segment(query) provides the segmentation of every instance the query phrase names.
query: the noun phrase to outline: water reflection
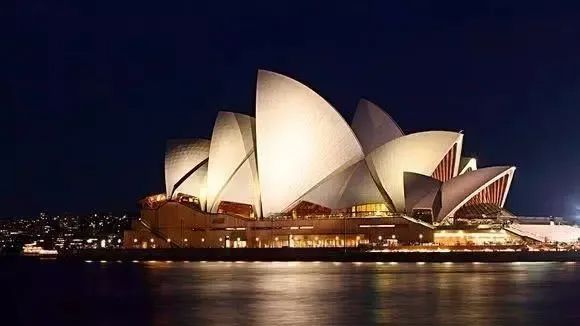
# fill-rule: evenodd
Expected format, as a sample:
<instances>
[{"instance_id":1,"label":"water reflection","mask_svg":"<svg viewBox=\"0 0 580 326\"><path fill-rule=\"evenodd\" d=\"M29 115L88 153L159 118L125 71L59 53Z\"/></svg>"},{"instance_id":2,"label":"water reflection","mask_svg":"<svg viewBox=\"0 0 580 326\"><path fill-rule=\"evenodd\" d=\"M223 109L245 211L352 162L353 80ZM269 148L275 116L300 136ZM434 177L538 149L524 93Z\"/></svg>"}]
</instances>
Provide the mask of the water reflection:
<instances>
[{"instance_id":1,"label":"water reflection","mask_svg":"<svg viewBox=\"0 0 580 326\"><path fill-rule=\"evenodd\" d=\"M580 285L580 265L563 263L519 264L419 264L413 263L389 264L363 263L251 262L193 262L189 263L157 261L134 263L83 263L79 264L41 263L32 269L61 277L67 283L28 281L30 286L16 293L15 301L34 295L41 298L51 295L53 300L46 300L45 309L56 321L71 313L85 324L153 324L166 325L185 324L295 325L426 324L449 325L543 324L554 321L576 323L580 315L576 308L576 292ZM24 322L35 321L33 316L21 314ZM25 277L32 272L13 273ZM113 308L121 303L122 309Z\"/></svg>"}]
</instances>

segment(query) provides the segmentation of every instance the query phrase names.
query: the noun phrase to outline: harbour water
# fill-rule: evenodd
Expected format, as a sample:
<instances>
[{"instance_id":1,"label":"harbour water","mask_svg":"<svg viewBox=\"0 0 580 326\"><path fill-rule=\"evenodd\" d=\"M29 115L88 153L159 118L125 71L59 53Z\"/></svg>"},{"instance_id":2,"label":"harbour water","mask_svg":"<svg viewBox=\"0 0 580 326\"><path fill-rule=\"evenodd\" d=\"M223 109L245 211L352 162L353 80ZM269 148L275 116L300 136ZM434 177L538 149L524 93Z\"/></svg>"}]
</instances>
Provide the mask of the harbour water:
<instances>
[{"instance_id":1,"label":"harbour water","mask_svg":"<svg viewBox=\"0 0 580 326\"><path fill-rule=\"evenodd\" d=\"M305 262L115 262L108 261L70 262L26 260L22 261L0 261L0 279L3 289L2 316L9 316L7 325L46 325L50 324L105 325L344 325L386 324L399 325L507 325L580 324L580 263L357 263Z\"/></svg>"}]
</instances>

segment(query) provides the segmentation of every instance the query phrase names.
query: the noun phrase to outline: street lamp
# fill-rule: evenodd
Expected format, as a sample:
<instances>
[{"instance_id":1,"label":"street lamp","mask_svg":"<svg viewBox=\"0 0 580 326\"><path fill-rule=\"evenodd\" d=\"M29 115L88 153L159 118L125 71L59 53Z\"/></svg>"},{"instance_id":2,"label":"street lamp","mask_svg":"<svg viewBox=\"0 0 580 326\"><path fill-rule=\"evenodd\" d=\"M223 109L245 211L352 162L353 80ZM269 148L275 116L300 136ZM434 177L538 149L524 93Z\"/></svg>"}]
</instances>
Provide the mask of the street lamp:
<instances>
[{"instance_id":1,"label":"street lamp","mask_svg":"<svg viewBox=\"0 0 580 326\"><path fill-rule=\"evenodd\" d=\"M423 234L419 234L420 245L422 242Z\"/></svg>"}]
</instances>

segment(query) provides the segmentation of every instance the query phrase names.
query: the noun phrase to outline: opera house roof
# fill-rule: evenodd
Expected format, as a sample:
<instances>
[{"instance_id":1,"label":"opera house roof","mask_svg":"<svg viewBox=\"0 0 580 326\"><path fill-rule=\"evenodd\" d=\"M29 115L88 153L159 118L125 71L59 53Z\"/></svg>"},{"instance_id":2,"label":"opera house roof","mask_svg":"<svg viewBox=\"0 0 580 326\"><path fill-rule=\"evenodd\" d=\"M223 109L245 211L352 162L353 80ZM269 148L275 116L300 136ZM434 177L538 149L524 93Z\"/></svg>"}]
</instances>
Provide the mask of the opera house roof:
<instances>
[{"instance_id":1,"label":"opera house roof","mask_svg":"<svg viewBox=\"0 0 580 326\"><path fill-rule=\"evenodd\" d=\"M242 204L250 207L254 217L265 217L281 214L287 214L304 203L333 211L350 211L351 207L367 204L382 204L387 211L411 216L428 214L431 223L442 223L451 217L472 214L486 207L503 208L516 167L507 166L479 168L475 159L461 156L464 135L460 132L446 131L426 131L406 135L393 119L378 106L365 99L359 101L352 123L349 125L331 104L307 86L286 76L269 71L259 70L257 80L255 118L242 114L230 112L218 112L211 139L185 139L169 141L165 158L166 197L172 199L185 195L195 197L200 204L200 209L210 212L218 212L222 203Z\"/></svg>"}]
</instances>

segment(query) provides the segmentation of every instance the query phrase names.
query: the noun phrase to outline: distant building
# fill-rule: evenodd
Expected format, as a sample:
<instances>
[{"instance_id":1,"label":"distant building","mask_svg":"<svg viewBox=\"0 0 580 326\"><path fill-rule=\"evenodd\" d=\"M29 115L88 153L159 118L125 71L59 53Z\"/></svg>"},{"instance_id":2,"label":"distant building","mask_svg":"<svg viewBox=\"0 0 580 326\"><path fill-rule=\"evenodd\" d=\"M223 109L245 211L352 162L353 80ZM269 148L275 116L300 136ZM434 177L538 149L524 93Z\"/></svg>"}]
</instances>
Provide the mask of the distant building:
<instances>
[{"instance_id":1,"label":"distant building","mask_svg":"<svg viewBox=\"0 0 580 326\"><path fill-rule=\"evenodd\" d=\"M230 112L218 112L211 139L183 139L169 141L165 158L165 193L148 197L141 201L141 219L133 223L132 229L125 232L124 247L279 247L358 246L366 244L384 244L434 242L434 229L447 225L471 224L477 221L509 219L513 217L504 207L515 170L513 166L478 168L475 158L461 157L464 136L461 132L443 131L428 131L405 135L394 120L374 103L361 99L350 126L330 104L310 88L288 77L262 69L258 72L256 96L256 117Z\"/></svg>"}]
</instances>

